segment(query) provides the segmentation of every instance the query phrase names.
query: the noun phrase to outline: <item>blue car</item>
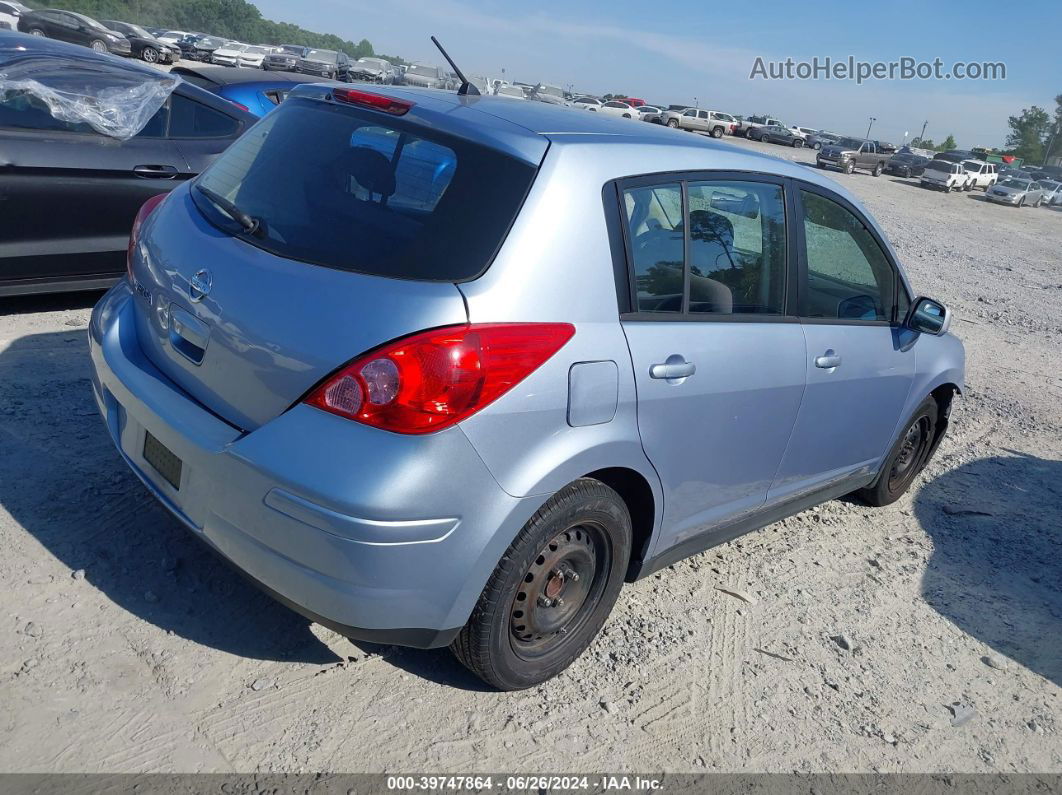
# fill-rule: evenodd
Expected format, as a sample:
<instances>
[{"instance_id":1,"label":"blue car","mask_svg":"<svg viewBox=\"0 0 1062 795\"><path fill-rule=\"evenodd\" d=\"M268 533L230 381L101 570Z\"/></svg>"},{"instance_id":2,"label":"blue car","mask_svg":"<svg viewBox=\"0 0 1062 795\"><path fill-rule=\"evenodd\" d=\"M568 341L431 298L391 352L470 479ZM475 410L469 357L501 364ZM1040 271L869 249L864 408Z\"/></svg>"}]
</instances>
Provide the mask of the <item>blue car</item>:
<instances>
[{"instance_id":1,"label":"blue car","mask_svg":"<svg viewBox=\"0 0 1062 795\"><path fill-rule=\"evenodd\" d=\"M283 101L296 85L311 82L321 82L324 78L299 73L268 71L221 66L178 66L171 70L172 74L179 75L185 80L224 98L257 117L263 116Z\"/></svg>"},{"instance_id":2,"label":"blue car","mask_svg":"<svg viewBox=\"0 0 1062 795\"><path fill-rule=\"evenodd\" d=\"M300 85L194 181L143 207L129 245L129 275L94 308L89 333L95 402L124 461L177 520L284 603L348 637L423 648L447 646L477 675L501 690L532 687L561 672L587 648L608 617L625 581L654 574L681 559L825 501L851 493L872 507L895 502L910 488L946 433L953 398L964 385L964 350L943 304L914 292L885 234L858 200L832 179L794 163L668 129L547 104L414 88Z\"/></svg>"}]
</instances>

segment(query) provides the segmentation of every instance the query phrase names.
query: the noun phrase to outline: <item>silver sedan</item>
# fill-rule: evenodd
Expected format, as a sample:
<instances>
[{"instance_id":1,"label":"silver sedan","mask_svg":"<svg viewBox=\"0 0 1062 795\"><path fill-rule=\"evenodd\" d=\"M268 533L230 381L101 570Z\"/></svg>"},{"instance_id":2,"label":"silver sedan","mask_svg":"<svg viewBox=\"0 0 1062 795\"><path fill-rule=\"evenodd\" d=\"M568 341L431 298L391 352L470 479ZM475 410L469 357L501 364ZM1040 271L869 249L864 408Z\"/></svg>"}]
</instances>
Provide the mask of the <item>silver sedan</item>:
<instances>
[{"instance_id":1,"label":"silver sedan","mask_svg":"<svg viewBox=\"0 0 1062 795\"><path fill-rule=\"evenodd\" d=\"M1044 200L1044 192L1040 183L1030 179L1012 178L1007 178L997 184L986 192L986 199L991 202L1020 207L1027 205L1037 208Z\"/></svg>"}]
</instances>

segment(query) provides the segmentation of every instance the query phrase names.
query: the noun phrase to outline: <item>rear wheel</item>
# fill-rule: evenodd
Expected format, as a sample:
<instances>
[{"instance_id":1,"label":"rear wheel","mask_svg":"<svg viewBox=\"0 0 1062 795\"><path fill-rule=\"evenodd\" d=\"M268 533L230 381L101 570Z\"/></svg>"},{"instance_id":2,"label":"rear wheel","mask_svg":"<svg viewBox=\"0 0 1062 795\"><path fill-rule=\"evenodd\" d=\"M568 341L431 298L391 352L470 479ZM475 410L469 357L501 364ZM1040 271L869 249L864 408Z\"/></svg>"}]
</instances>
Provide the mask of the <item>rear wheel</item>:
<instances>
[{"instance_id":1,"label":"rear wheel","mask_svg":"<svg viewBox=\"0 0 1062 795\"><path fill-rule=\"evenodd\" d=\"M152 63L158 62L159 58L159 51L152 47L144 47L141 53L141 57L145 62Z\"/></svg>"},{"instance_id":2,"label":"rear wheel","mask_svg":"<svg viewBox=\"0 0 1062 795\"><path fill-rule=\"evenodd\" d=\"M793 148L798 148L803 147L803 140L798 138L795 138L792 143Z\"/></svg>"},{"instance_id":3,"label":"rear wheel","mask_svg":"<svg viewBox=\"0 0 1062 795\"><path fill-rule=\"evenodd\" d=\"M927 462L934 441L938 419L938 407L935 399L930 395L921 404L888 455L874 483L856 492L857 496L871 506L879 507L893 503L906 492Z\"/></svg>"},{"instance_id":4,"label":"rear wheel","mask_svg":"<svg viewBox=\"0 0 1062 795\"><path fill-rule=\"evenodd\" d=\"M724 132L723 128L717 126L712 129L711 134L713 138L720 138L723 136Z\"/></svg>"},{"instance_id":5,"label":"rear wheel","mask_svg":"<svg viewBox=\"0 0 1062 795\"><path fill-rule=\"evenodd\" d=\"M32 28L28 31L29 35L43 37L46 35L43 29L37 28Z\"/></svg>"},{"instance_id":6,"label":"rear wheel","mask_svg":"<svg viewBox=\"0 0 1062 795\"><path fill-rule=\"evenodd\" d=\"M90 44L91 49L98 53L107 53L108 51L107 46L105 42L97 39L98 40L93 40Z\"/></svg>"},{"instance_id":7,"label":"rear wheel","mask_svg":"<svg viewBox=\"0 0 1062 795\"><path fill-rule=\"evenodd\" d=\"M459 660L484 681L502 690L519 690L539 684L563 671L587 648L607 618L622 587L631 547L631 520L625 504L616 492L597 480L582 478L559 491L529 520L506 551L482 593L468 622L450 647Z\"/></svg>"},{"instance_id":8,"label":"rear wheel","mask_svg":"<svg viewBox=\"0 0 1062 795\"><path fill-rule=\"evenodd\" d=\"M815 142L812 146L813 149L817 151L821 149L822 144L819 142Z\"/></svg>"}]
</instances>

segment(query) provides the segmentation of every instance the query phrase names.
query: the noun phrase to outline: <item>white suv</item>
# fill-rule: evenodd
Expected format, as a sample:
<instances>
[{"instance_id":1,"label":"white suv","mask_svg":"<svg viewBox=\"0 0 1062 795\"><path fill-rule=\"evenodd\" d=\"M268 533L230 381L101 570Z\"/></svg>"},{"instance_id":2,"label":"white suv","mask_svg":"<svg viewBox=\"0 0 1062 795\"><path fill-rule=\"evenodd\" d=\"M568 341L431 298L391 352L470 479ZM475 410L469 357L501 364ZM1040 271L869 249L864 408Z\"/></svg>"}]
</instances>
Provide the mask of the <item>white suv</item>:
<instances>
[{"instance_id":1,"label":"white suv","mask_svg":"<svg viewBox=\"0 0 1062 795\"><path fill-rule=\"evenodd\" d=\"M955 163L945 160L935 159L927 163L919 183L924 187L942 189L946 192L953 190L967 190L970 179L961 163Z\"/></svg>"},{"instance_id":2,"label":"white suv","mask_svg":"<svg viewBox=\"0 0 1062 795\"><path fill-rule=\"evenodd\" d=\"M966 160L961 163L969 178L966 189L968 190L976 187L981 188L986 191L998 181L997 165L977 160Z\"/></svg>"}]
</instances>

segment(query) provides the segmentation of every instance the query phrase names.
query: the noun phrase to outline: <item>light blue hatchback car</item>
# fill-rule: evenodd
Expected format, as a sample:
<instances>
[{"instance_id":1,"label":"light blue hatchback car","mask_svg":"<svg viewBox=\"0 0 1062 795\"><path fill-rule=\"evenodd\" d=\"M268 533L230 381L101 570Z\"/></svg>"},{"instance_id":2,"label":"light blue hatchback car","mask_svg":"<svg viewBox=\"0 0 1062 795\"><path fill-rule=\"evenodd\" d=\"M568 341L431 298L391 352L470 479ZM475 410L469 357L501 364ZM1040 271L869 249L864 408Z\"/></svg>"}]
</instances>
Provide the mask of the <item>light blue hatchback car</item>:
<instances>
[{"instance_id":1,"label":"light blue hatchback car","mask_svg":"<svg viewBox=\"0 0 1062 795\"><path fill-rule=\"evenodd\" d=\"M953 396L963 388L964 352L942 304L913 293L882 231L855 199L830 179L801 166L664 128L538 103L396 87L370 91L320 83L300 86L194 181L143 207L129 243L129 275L95 307L90 328L95 397L117 447L133 471L190 530L289 607L352 638L426 648L449 645L471 670L499 689L527 688L561 672L586 648L607 618L623 583L823 501L853 493L873 506L891 503L907 490L945 433Z\"/></svg>"}]
</instances>

